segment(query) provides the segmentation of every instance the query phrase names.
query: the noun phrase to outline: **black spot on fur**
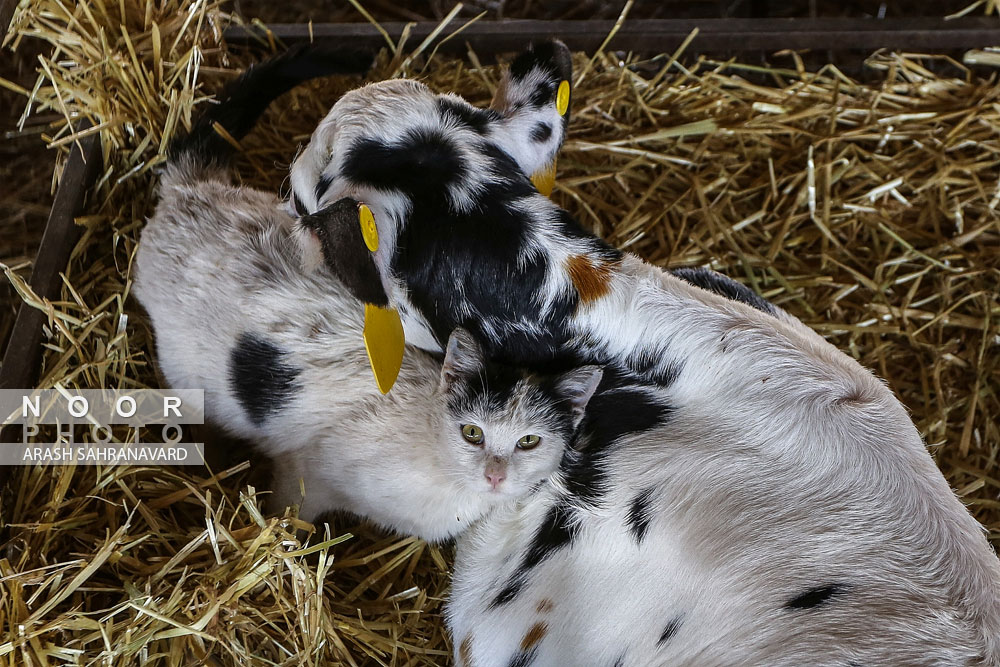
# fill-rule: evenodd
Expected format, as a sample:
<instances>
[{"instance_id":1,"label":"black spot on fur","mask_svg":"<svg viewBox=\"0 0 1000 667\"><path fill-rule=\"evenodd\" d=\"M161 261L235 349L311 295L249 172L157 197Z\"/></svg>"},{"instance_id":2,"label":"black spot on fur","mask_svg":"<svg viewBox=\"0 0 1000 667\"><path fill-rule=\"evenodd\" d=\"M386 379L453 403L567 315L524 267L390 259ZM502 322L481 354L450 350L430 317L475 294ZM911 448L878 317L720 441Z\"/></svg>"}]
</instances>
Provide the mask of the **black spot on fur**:
<instances>
[{"instance_id":1,"label":"black spot on fur","mask_svg":"<svg viewBox=\"0 0 1000 667\"><path fill-rule=\"evenodd\" d=\"M522 589L526 581L523 579L512 578L497 595L491 603L489 608L492 609L508 603L515 599Z\"/></svg>"},{"instance_id":2,"label":"black spot on fur","mask_svg":"<svg viewBox=\"0 0 1000 667\"><path fill-rule=\"evenodd\" d=\"M681 624L682 617L678 616L670 621L665 627L660 636L657 642L657 646L662 646L672 638L676 633Z\"/></svg>"},{"instance_id":3,"label":"black spot on fur","mask_svg":"<svg viewBox=\"0 0 1000 667\"><path fill-rule=\"evenodd\" d=\"M533 142L540 143L548 141L552 134L552 128L548 123L540 122L531 129L530 137Z\"/></svg>"},{"instance_id":4,"label":"black spot on fur","mask_svg":"<svg viewBox=\"0 0 1000 667\"><path fill-rule=\"evenodd\" d=\"M453 142L440 131L425 129L409 129L399 143L388 143L372 138L360 138L347 150L342 173L357 184L367 185L383 191L401 191L411 195L417 193L437 198L446 198L446 189L448 185L462 181L467 177L466 168Z\"/></svg>"},{"instance_id":5,"label":"black spot on fur","mask_svg":"<svg viewBox=\"0 0 1000 667\"><path fill-rule=\"evenodd\" d=\"M518 568L489 606L495 608L514 600L524 587L530 570L549 556L570 543L577 528L572 522L573 510L565 503L557 502L549 511L538 528Z\"/></svg>"},{"instance_id":6,"label":"black spot on fur","mask_svg":"<svg viewBox=\"0 0 1000 667\"><path fill-rule=\"evenodd\" d=\"M323 197L329 188L333 181L333 177L324 174L320 178L315 187L315 195L318 206L321 202Z\"/></svg>"},{"instance_id":7,"label":"black spot on fur","mask_svg":"<svg viewBox=\"0 0 1000 667\"><path fill-rule=\"evenodd\" d=\"M662 349L658 350L654 348L641 348L622 361L627 367L628 371L643 379L664 388L673 384L678 378L683 368L683 363L676 361L670 361L664 364L660 358L654 356L654 352L662 354ZM667 347L662 340L658 342L661 347Z\"/></svg>"},{"instance_id":8,"label":"black spot on fur","mask_svg":"<svg viewBox=\"0 0 1000 667\"><path fill-rule=\"evenodd\" d=\"M533 107L540 108L550 104L554 104L557 88L555 82L544 82L536 87L530 98L530 103Z\"/></svg>"},{"instance_id":9,"label":"black spot on fur","mask_svg":"<svg viewBox=\"0 0 1000 667\"><path fill-rule=\"evenodd\" d=\"M476 132L480 134L486 134L491 124L499 120L501 116L497 111L490 109L480 109L453 99L440 96L437 100L438 111L444 116L453 118Z\"/></svg>"},{"instance_id":10,"label":"black spot on fur","mask_svg":"<svg viewBox=\"0 0 1000 667\"><path fill-rule=\"evenodd\" d=\"M562 466L566 487L579 503L595 505L606 491L606 461L619 439L627 435L649 431L663 424L669 417L671 408L655 399L648 390L634 386L615 386L622 378L615 373L606 371L600 387L589 403L576 446L568 449L564 455Z\"/></svg>"},{"instance_id":11,"label":"black spot on fur","mask_svg":"<svg viewBox=\"0 0 1000 667\"><path fill-rule=\"evenodd\" d=\"M534 68L538 68L550 76L556 85L563 80L570 80L572 72L572 63L569 51L563 43L558 41L534 42L510 64L511 79L515 82L519 82L528 76Z\"/></svg>"},{"instance_id":12,"label":"black spot on fur","mask_svg":"<svg viewBox=\"0 0 1000 667\"><path fill-rule=\"evenodd\" d=\"M230 355L229 382L231 389L252 423L259 426L271 415L277 412L293 393L299 389L296 379L300 371L283 360L286 353L272 343L253 333L246 332L240 336Z\"/></svg>"},{"instance_id":13,"label":"black spot on fur","mask_svg":"<svg viewBox=\"0 0 1000 667\"><path fill-rule=\"evenodd\" d=\"M631 503L627 517L630 529L637 543L641 543L649 526L651 518L651 512L650 503L654 488L647 488L636 496Z\"/></svg>"},{"instance_id":14,"label":"black spot on fur","mask_svg":"<svg viewBox=\"0 0 1000 667\"><path fill-rule=\"evenodd\" d=\"M358 201L348 198L344 198L315 213L301 217L301 224L316 234L320 241L326 266L340 280L350 293L363 302L384 307L388 305L388 298L384 290L371 253L365 244L359 219Z\"/></svg>"},{"instance_id":15,"label":"black spot on fur","mask_svg":"<svg viewBox=\"0 0 1000 667\"><path fill-rule=\"evenodd\" d=\"M519 651L513 655L511 659L508 663L508 667L527 667L534 663L537 653L537 649L535 647L529 651Z\"/></svg>"},{"instance_id":16,"label":"black spot on fur","mask_svg":"<svg viewBox=\"0 0 1000 667\"><path fill-rule=\"evenodd\" d=\"M487 411L494 412L502 410L510 400L518 384L525 378L525 374L511 366L486 362L481 371L464 375L450 387L447 398L449 409L454 413L464 412L477 405L485 405Z\"/></svg>"},{"instance_id":17,"label":"black spot on fur","mask_svg":"<svg viewBox=\"0 0 1000 667\"><path fill-rule=\"evenodd\" d=\"M566 503L556 503L549 511L536 533L522 563L522 569L529 570L562 547L570 543L575 535L577 527L571 522L573 511Z\"/></svg>"},{"instance_id":18,"label":"black spot on fur","mask_svg":"<svg viewBox=\"0 0 1000 667\"><path fill-rule=\"evenodd\" d=\"M843 592L846 587L840 584L833 584L811 589L793 598L786 603L785 607L789 609L808 609L817 607L827 603L833 597Z\"/></svg>"},{"instance_id":19,"label":"black spot on fur","mask_svg":"<svg viewBox=\"0 0 1000 667\"><path fill-rule=\"evenodd\" d=\"M613 667L624 667L625 663L625 655L623 652L623 654L619 656L613 665Z\"/></svg>"},{"instance_id":20,"label":"black spot on fur","mask_svg":"<svg viewBox=\"0 0 1000 667\"><path fill-rule=\"evenodd\" d=\"M562 209L557 209L555 225L559 234L571 239L586 240L592 242L592 247L588 249L588 256L610 263L619 262L624 255L621 251L607 244L582 227L578 221L568 212Z\"/></svg>"},{"instance_id":21,"label":"black spot on fur","mask_svg":"<svg viewBox=\"0 0 1000 667\"><path fill-rule=\"evenodd\" d=\"M292 203L293 209L296 215L301 216L306 214L307 212L306 208L296 192L292 191Z\"/></svg>"},{"instance_id":22,"label":"black spot on fur","mask_svg":"<svg viewBox=\"0 0 1000 667\"><path fill-rule=\"evenodd\" d=\"M715 293L732 300L740 302L772 315L777 312L773 305L749 288L744 285L716 272L703 268L679 268L671 271L673 275L689 283Z\"/></svg>"}]
</instances>

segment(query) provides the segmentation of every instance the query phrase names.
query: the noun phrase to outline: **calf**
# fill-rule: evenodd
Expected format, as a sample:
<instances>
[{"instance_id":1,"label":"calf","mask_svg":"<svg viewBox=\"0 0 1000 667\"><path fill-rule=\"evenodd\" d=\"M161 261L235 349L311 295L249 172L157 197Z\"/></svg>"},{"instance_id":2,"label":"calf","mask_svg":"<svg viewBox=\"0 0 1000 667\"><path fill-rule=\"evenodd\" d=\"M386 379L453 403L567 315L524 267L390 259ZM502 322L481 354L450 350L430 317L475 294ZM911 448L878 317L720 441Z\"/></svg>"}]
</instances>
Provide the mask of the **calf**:
<instances>
[{"instance_id":1,"label":"calf","mask_svg":"<svg viewBox=\"0 0 1000 667\"><path fill-rule=\"evenodd\" d=\"M554 482L512 508L486 518L460 539L449 618L459 663L469 667L544 665L1000 665L1000 567L979 526L956 498L935 466L903 406L877 378L791 316L717 275L700 271L665 273L596 239L532 187L529 177L549 160L561 135L559 89L569 76L558 44L531 49L514 62L490 110L481 110L412 82L383 82L354 91L337 102L293 167L292 184L306 228L329 230L358 223L327 214L340 202L361 202L373 211L381 244L365 261L368 288L374 275L387 303L399 307L409 341L434 350L456 324L476 332L493 356L522 363L596 362L611 367ZM323 263L340 273L363 247L323 246ZM540 147L528 152L533 124Z\"/></svg>"}]
</instances>

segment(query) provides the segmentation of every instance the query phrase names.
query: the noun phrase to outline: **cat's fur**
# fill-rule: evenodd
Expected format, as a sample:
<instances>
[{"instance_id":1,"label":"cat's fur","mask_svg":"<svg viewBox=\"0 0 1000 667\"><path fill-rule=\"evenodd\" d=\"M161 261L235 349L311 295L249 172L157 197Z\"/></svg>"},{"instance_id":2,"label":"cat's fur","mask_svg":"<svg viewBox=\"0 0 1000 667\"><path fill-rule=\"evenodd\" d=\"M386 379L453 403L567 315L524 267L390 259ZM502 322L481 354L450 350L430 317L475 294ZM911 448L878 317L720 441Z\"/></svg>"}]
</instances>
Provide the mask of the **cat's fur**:
<instances>
[{"instance_id":1,"label":"cat's fur","mask_svg":"<svg viewBox=\"0 0 1000 667\"><path fill-rule=\"evenodd\" d=\"M293 221L271 194L233 185L223 165L228 148L216 144L210 122L201 122L172 149L170 161L162 174L157 210L145 227L135 262L135 294L148 312L157 335L158 365L171 387L204 388L207 417L235 434L252 440L275 460L274 509L300 501L300 477L307 491L299 513L308 520L329 509L350 510L388 528L434 540L446 539L494 507L533 490L556 468L602 373L591 366L556 376L535 375L487 363L473 337L459 330L453 333L444 364L415 349L406 355L396 388L388 397L379 394L367 365L362 336L361 305L325 271L303 273L298 245L291 239ZM287 57L257 66L235 88L245 94L273 77L274 67L287 67ZM485 442L471 445L462 438L461 426L470 423L482 428ZM209 113L228 120L238 94ZM541 442L530 450L515 446L524 435L540 436ZM229 122L248 131L251 124Z\"/></svg>"}]
</instances>

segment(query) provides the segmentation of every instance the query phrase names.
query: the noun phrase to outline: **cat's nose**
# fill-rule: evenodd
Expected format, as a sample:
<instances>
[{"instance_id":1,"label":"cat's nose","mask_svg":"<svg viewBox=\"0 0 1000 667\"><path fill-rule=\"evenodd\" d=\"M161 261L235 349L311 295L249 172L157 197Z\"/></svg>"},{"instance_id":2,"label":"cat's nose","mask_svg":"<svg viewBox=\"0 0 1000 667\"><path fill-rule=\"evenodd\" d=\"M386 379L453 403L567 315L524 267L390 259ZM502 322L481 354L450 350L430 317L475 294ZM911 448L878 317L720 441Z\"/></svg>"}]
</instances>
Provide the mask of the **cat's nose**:
<instances>
[{"instance_id":1,"label":"cat's nose","mask_svg":"<svg viewBox=\"0 0 1000 667\"><path fill-rule=\"evenodd\" d=\"M506 478L505 474L501 472L489 472L489 471L485 473L485 478L489 481L493 489L496 490L499 486Z\"/></svg>"},{"instance_id":2,"label":"cat's nose","mask_svg":"<svg viewBox=\"0 0 1000 667\"><path fill-rule=\"evenodd\" d=\"M487 480L490 484L493 490L496 490L506 478L506 465L498 461L494 461L489 463L486 467L484 475Z\"/></svg>"}]
</instances>

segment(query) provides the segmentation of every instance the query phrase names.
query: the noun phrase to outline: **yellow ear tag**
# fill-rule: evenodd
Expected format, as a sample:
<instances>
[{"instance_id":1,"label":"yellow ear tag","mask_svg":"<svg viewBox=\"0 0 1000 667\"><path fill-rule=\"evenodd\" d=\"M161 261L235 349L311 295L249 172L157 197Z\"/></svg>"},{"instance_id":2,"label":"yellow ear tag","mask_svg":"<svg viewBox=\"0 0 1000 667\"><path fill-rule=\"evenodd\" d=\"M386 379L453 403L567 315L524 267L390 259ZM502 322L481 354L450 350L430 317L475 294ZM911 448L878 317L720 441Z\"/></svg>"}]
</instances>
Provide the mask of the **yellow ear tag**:
<instances>
[{"instance_id":1,"label":"yellow ear tag","mask_svg":"<svg viewBox=\"0 0 1000 667\"><path fill-rule=\"evenodd\" d=\"M369 207L363 204L359 205L359 215L363 238L368 249L372 252L377 251L379 244L377 228L375 224L374 217Z\"/></svg>"},{"instance_id":2,"label":"yellow ear tag","mask_svg":"<svg viewBox=\"0 0 1000 667\"><path fill-rule=\"evenodd\" d=\"M570 85L567 80L563 80L559 85L557 92L556 103L557 112L561 115L565 115L568 109L570 98Z\"/></svg>"},{"instance_id":3,"label":"yellow ear tag","mask_svg":"<svg viewBox=\"0 0 1000 667\"><path fill-rule=\"evenodd\" d=\"M401 321L398 312L394 309L384 308L370 304L365 304L365 318L363 336L370 364L379 390L384 394L390 391L398 375L404 353L405 340ZM365 244L369 251L375 252L379 246L377 229L371 209L363 204L359 206L359 219Z\"/></svg>"},{"instance_id":4,"label":"yellow ear tag","mask_svg":"<svg viewBox=\"0 0 1000 667\"><path fill-rule=\"evenodd\" d=\"M535 172L531 177L531 181L539 192L547 197L551 195L554 186L556 175L556 158L550 164Z\"/></svg>"},{"instance_id":5,"label":"yellow ear tag","mask_svg":"<svg viewBox=\"0 0 1000 667\"><path fill-rule=\"evenodd\" d=\"M379 390L384 394L390 391L399 373L404 353L404 332L398 312L394 309L389 309L365 303L364 341L370 364Z\"/></svg>"}]
</instances>

